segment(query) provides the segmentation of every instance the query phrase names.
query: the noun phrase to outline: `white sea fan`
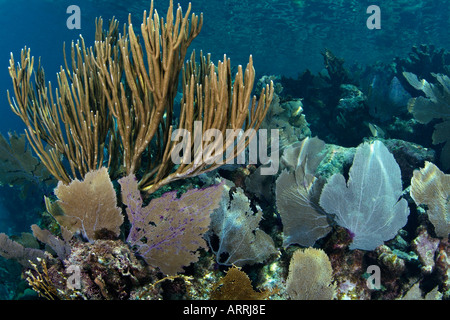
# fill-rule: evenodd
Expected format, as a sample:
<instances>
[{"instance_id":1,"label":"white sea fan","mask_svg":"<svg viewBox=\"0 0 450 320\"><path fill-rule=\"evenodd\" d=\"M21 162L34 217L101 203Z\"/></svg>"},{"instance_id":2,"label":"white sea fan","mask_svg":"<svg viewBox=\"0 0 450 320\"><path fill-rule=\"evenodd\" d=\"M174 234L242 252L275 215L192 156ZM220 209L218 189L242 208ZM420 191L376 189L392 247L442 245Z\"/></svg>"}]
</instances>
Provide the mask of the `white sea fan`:
<instances>
[{"instance_id":1,"label":"white sea fan","mask_svg":"<svg viewBox=\"0 0 450 320\"><path fill-rule=\"evenodd\" d=\"M293 145L285 150L281 162L285 164L288 170L283 170L276 182L276 199L277 209L280 215L283 225L283 245L286 247L292 244L297 244L308 247L313 246L317 240L327 235L331 229L325 214L319 207L318 202L323 183L322 179L318 179L315 175L317 168L325 155L323 151L326 143L316 137L304 139L299 145Z\"/></svg>"},{"instance_id":2,"label":"white sea fan","mask_svg":"<svg viewBox=\"0 0 450 320\"><path fill-rule=\"evenodd\" d=\"M210 233L205 234L212 250L216 255L216 262L222 265L234 265L239 267L264 262L273 255L279 254L273 241L269 235L258 227L262 218L262 212L260 207L256 205L256 212L252 209L250 201L244 193L243 189L237 187L230 196L230 187L235 186L230 180L223 187L223 196L219 207L211 215ZM213 243L216 236L218 239L218 245L214 247Z\"/></svg>"},{"instance_id":3,"label":"white sea fan","mask_svg":"<svg viewBox=\"0 0 450 320\"><path fill-rule=\"evenodd\" d=\"M336 223L355 234L350 249L373 250L384 242L393 238L406 223L409 212L407 201L400 198L402 194L402 185L400 168L392 155L381 141L376 141L372 144L364 143L357 148L353 163L349 173L349 178L347 182L342 174L336 174L332 176L324 187L320 199L320 204L327 213L336 215Z\"/></svg>"}]
</instances>

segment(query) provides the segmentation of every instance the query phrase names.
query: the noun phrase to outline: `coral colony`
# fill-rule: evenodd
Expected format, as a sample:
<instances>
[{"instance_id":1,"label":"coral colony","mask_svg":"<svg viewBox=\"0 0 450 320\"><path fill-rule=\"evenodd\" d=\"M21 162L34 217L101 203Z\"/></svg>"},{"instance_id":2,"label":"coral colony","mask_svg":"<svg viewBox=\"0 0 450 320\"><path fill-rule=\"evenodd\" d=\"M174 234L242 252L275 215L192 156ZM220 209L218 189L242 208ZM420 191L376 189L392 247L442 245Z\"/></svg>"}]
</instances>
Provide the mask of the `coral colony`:
<instances>
[{"instance_id":1,"label":"coral colony","mask_svg":"<svg viewBox=\"0 0 450 320\"><path fill-rule=\"evenodd\" d=\"M82 37L70 47L71 58L58 74L57 90L46 84L43 68L36 68L29 48L23 48L18 64L11 54L9 73L14 87L8 98L13 112L26 124L25 135L0 136L0 184L18 189L5 204L14 202L15 220L26 223L31 232L16 236L0 233L1 270L11 270L0 293L3 299L160 299L319 300L342 299L450 299L449 244L450 221L449 204L450 179L449 170L450 78L427 61L447 61L448 52L424 46L415 48L408 59L397 58L395 68L381 65L354 73L344 68L344 61L327 49L323 53L326 72L315 75L308 71L296 79L266 75L256 82L252 56L245 68L238 66L233 77L230 58L213 64L209 55L196 59L195 50L185 62L187 50L202 29L203 17L191 13L190 3L185 14L180 5L175 11L171 0L166 18L161 19L151 3L149 14L145 11L140 34L136 36L131 19L120 34L116 19L104 30L102 18L96 21L95 45L88 47ZM192 304L184 309L184 314L217 314L217 307L198 307ZM243 305L231 313L264 314L264 306ZM422 74L415 74L413 66L423 62ZM40 221L29 220L33 210L39 212ZM433 145L423 148L425 132ZM177 103L175 98L180 89L183 97Z\"/></svg>"},{"instance_id":2,"label":"coral colony","mask_svg":"<svg viewBox=\"0 0 450 320\"><path fill-rule=\"evenodd\" d=\"M252 128L246 130L245 132L241 129L226 129L225 138L221 130L213 129L209 129L203 132L201 121L195 121L194 124L193 134L189 131L185 129L176 129L172 134L172 141L177 141L171 153L171 161L176 164L190 164L192 161L196 166L202 163L213 164L256 164L260 163L270 165L261 167L261 175L273 175L277 173L279 169L279 130L271 129L270 150L267 142L268 138L267 129L260 129L257 131ZM193 150L199 150L193 160L191 146L193 143ZM245 152L246 141L248 141L248 161ZM211 142L203 150L203 142Z\"/></svg>"}]
</instances>

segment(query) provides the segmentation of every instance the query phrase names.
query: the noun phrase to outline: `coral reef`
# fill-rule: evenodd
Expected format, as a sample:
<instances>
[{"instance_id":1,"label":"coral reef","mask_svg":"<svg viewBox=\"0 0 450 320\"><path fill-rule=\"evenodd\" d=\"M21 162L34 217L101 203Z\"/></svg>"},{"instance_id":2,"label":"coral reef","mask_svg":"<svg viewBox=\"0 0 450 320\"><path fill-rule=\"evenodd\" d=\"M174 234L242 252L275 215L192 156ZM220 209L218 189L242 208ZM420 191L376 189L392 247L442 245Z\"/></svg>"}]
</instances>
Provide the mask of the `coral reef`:
<instances>
[{"instance_id":1,"label":"coral reef","mask_svg":"<svg viewBox=\"0 0 450 320\"><path fill-rule=\"evenodd\" d=\"M285 98L281 99L275 92L265 120L261 123L261 128L268 129L278 129L280 132L280 148L282 148L305 138L311 135L309 124L303 111L303 104L302 99L296 98L291 98L289 99Z\"/></svg>"},{"instance_id":2,"label":"coral reef","mask_svg":"<svg viewBox=\"0 0 450 320\"><path fill-rule=\"evenodd\" d=\"M120 208L116 207L116 194L106 168L103 167L97 170L88 172L83 181L73 180L69 185L65 185L60 181L54 191L58 199L55 205L62 209L63 215L55 215L54 217L60 225L73 233L81 233L86 239L91 240L100 238L102 233L109 232L114 237L118 237L123 220Z\"/></svg>"},{"instance_id":3,"label":"coral reef","mask_svg":"<svg viewBox=\"0 0 450 320\"><path fill-rule=\"evenodd\" d=\"M443 48L437 48L433 45L422 44L413 46L412 47L410 52L406 58L400 57L395 57L394 60L396 72L401 75L404 72L411 72L419 77L428 81L432 81L433 79L432 73L448 74L450 70L449 68L450 64L450 52Z\"/></svg>"},{"instance_id":4,"label":"coral reef","mask_svg":"<svg viewBox=\"0 0 450 320\"><path fill-rule=\"evenodd\" d=\"M450 233L450 207L449 203L450 181L450 176L443 173L437 166L430 162L425 162L425 167L419 170L415 170L411 182L411 188L410 193L417 205L426 204L428 207L427 213L430 221L434 226L436 234L440 237L447 238Z\"/></svg>"},{"instance_id":5,"label":"coral reef","mask_svg":"<svg viewBox=\"0 0 450 320\"><path fill-rule=\"evenodd\" d=\"M414 252L416 252L422 265L421 269L423 273L427 274L431 274L434 270L435 264L435 260L434 262L436 252L440 243L438 239L435 239L429 236L427 230L421 230L418 236L413 240L412 245Z\"/></svg>"},{"instance_id":6,"label":"coral reef","mask_svg":"<svg viewBox=\"0 0 450 320\"><path fill-rule=\"evenodd\" d=\"M191 5L185 14L170 1L167 17L161 19L151 3L150 14L145 13L140 36L136 34L130 19L121 36L115 19L104 32L102 18L96 21L95 45L87 47L82 37L71 49L72 58L58 74L58 91L46 86L42 67L33 70L34 60L28 49L23 49L19 65L11 56L10 68L15 98L8 95L11 108L26 125L26 135L0 136L0 184L12 194L3 196L4 206L32 229L15 237L16 228L0 234L0 297L36 299L133 300L241 299L325 300L336 299L450 299L450 275L448 141L450 88L448 51L430 46L415 46L408 58L397 58L390 62L364 67L346 67L344 60L327 49L322 52L324 69L316 74L307 70L294 79L276 75L261 76L254 91L255 73L252 56L246 68L239 66L234 70L227 56L215 66L209 54L196 59L195 50L185 62L187 50L202 28L203 17L190 13ZM242 151L248 160L255 137L244 130L279 130L279 145L256 143L258 151L279 155L279 171L265 176L265 160L231 163ZM234 131L233 140L209 132ZM39 219L21 219L31 215L27 205L40 214ZM206 136L195 136L196 129ZM30 200L39 197L38 205Z\"/></svg>"},{"instance_id":7,"label":"coral reef","mask_svg":"<svg viewBox=\"0 0 450 320\"><path fill-rule=\"evenodd\" d=\"M370 120L365 94L356 86L357 82L352 74L345 68L343 59L336 57L329 49L322 53L324 57L325 72L314 75L308 70L298 76L298 79L286 78L281 78L281 84L284 89L283 93L292 98L302 98L303 113L308 121L310 130L314 133L321 132L321 138L326 140L329 143L334 143L345 147L354 146L370 133L364 123Z\"/></svg>"},{"instance_id":8,"label":"coral reef","mask_svg":"<svg viewBox=\"0 0 450 320\"><path fill-rule=\"evenodd\" d=\"M122 190L122 201L127 207L127 213L131 226L127 240L130 245L137 248L136 253L145 259L148 264L157 267L166 274L172 275L183 271L182 267L190 264L198 259L197 249L202 248L207 249L206 243L202 236L208 229L211 220L210 216L219 205L222 193L221 185L213 186L201 190L193 189L189 190L177 198L175 191L166 193L159 198L152 200L146 207L142 207L142 201L135 176L131 175L118 180Z\"/></svg>"},{"instance_id":9,"label":"coral reef","mask_svg":"<svg viewBox=\"0 0 450 320\"><path fill-rule=\"evenodd\" d=\"M440 241L438 249L435 256L435 265L437 274L439 278L441 284L440 289L443 294L443 298L450 299L450 244L448 239Z\"/></svg>"},{"instance_id":10,"label":"coral reef","mask_svg":"<svg viewBox=\"0 0 450 320\"><path fill-rule=\"evenodd\" d=\"M223 184L222 199L219 208L211 214L211 225L207 237L210 246L216 255L216 259L219 264L240 266L264 262L277 253L274 242L269 235L259 228L259 226L262 216L261 208L256 207L256 213L251 206L250 200L246 197L241 188L237 188L232 192L232 183Z\"/></svg>"},{"instance_id":11,"label":"coral reef","mask_svg":"<svg viewBox=\"0 0 450 320\"><path fill-rule=\"evenodd\" d=\"M214 285L212 289L210 298L213 300L263 300L274 294L275 290L271 291L267 290L260 292L254 291L250 280L246 274L236 267L232 267L226 272L226 276Z\"/></svg>"},{"instance_id":12,"label":"coral reef","mask_svg":"<svg viewBox=\"0 0 450 320\"><path fill-rule=\"evenodd\" d=\"M425 79L419 80L416 75L409 72L402 73L408 81L414 88L423 92L425 97L421 96L410 99L408 106L409 110L420 123L426 124L430 123L433 119L441 119L441 122L434 125L434 129L432 137L433 144L444 144L441 150L440 161L445 170L450 168L450 144L447 142L450 135L450 102L450 77L440 74L433 74L437 82L436 84L429 83Z\"/></svg>"},{"instance_id":13,"label":"coral reef","mask_svg":"<svg viewBox=\"0 0 450 320\"><path fill-rule=\"evenodd\" d=\"M399 199L402 193L402 183L400 169L394 158L382 142L376 141L372 144L366 143L358 147L349 174L347 183L341 174L336 174L329 178L322 191L320 198L320 205L327 213L336 215L336 221L339 225L348 229L352 233L353 239L350 249L373 250L384 242L393 238L402 227L406 224L409 213L408 202L404 199Z\"/></svg>"},{"instance_id":14,"label":"coral reef","mask_svg":"<svg viewBox=\"0 0 450 320\"><path fill-rule=\"evenodd\" d=\"M83 243L77 242L72 247L72 251L65 263L68 266L62 271L55 268L49 270L50 276L56 278L51 281L56 284L57 277L64 277L66 281L60 281L61 286L57 288L72 299L87 299L91 300L106 299L128 299L132 291L139 287L143 283L155 282L158 278L158 273L156 269L145 264L137 258L131 250L129 246L120 241L106 240L97 240L93 243ZM72 274L71 270L79 270L80 277L78 285L67 286L66 282L70 280L67 274ZM159 298L156 292L154 298Z\"/></svg>"},{"instance_id":15,"label":"coral reef","mask_svg":"<svg viewBox=\"0 0 450 320\"><path fill-rule=\"evenodd\" d=\"M329 259L325 252L320 249L308 248L304 250L300 249L294 252L289 268L289 274L286 283L286 288L289 295L293 300L329 300L333 299L336 289L334 284L332 284L332 274L333 270Z\"/></svg>"},{"instance_id":16,"label":"coral reef","mask_svg":"<svg viewBox=\"0 0 450 320\"><path fill-rule=\"evenodd\" d=\"M326 146L324 142L317 138L307 138L302 141L300 145L294 145L289 148L285 149L281 162L286 164L290 171L284 170L279 176L276 182L276 202L283 226L284 239L283 244L287 246L294 243L304 246L313 246L316 241L329 233L331 229L325 214L318 204L319 198L323 185L323 181L321 181L314 176L318 166L325 155L322 149Z\"/></svg>"}]
</instances>

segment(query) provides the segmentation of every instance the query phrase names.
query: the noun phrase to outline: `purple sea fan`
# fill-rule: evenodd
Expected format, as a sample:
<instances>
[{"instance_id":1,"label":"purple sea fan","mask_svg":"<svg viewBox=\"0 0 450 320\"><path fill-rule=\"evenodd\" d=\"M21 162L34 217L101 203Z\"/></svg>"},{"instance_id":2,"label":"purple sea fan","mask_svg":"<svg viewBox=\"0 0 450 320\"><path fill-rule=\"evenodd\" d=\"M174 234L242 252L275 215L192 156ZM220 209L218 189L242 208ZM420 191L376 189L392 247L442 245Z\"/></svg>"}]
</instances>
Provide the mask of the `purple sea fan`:
<instances>
[{"instance_id":1,"label":"purple sea fan","mask_svg":"<svg viewBox=\"0 0 450 320\"><path fill-rule=\"evenodd\" d=\"M127 207L126 211L131 224L131 229L126 241L131 245L137 247L137 253L145 259L148 264L158 267L164 274L175 274L183 271L182 267L190 264L198 259L197 249L201 247L207 249L207 245L202 236L209 228L211 212L218 207L222 194L220 184L203 189L192 189L177 198L176 191L166 193L159 198L153 199L146 207L142 207L143 202L138 189L138 185L134 175L130 175L119 180L122 192L122 201Z\"/></svg>"}]
</instances>

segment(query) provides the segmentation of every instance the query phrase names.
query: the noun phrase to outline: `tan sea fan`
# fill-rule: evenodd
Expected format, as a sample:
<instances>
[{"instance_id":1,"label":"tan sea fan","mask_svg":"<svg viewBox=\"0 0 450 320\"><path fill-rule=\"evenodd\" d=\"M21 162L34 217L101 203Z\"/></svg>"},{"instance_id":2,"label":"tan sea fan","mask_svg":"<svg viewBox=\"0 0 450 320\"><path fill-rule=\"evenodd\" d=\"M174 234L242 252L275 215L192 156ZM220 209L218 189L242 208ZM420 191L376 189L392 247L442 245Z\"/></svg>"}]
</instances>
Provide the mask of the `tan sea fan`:
<instances>
[{"instance_id":1,"label":"tan sea fan","mask_svg":"<svg viewBox=\"0 0 450 320\"><path fill-rule=\"evenodd\" d=\"M411 188L410 193L417 205L425 204L429 207L427 211L430 222L434 225L436 234L440 237L447 237L450 232L450 208L449 203L450 191L450 175L442 173L437 166L430 162L425 162L424 168L414 171L411 181Z\"/></svg>"},{"instance_id":2,"label":"tan sea fan","mask_svg":"<svg viewBox=\"0 0 450 320\"><path fill-rule=\"evenodd\" d=\"M63 210L64 215L53 215L61 226L65 227L73 233L79 232L88 239L91 240L98 238L98 232L110 231L113 235L118 236L124 219L121 213L121 209L117 207L117 203L116 194L106 168L101 168L87 173L84 180L80 181L76 179L66 186L63 182L59 182L57 188L53 191L59 200L55 203Z\"/></svg>"}]
</instances>

